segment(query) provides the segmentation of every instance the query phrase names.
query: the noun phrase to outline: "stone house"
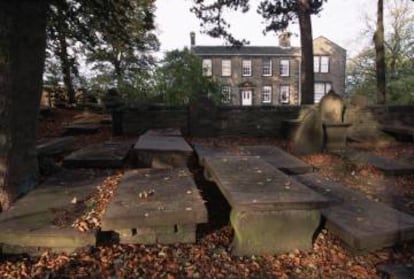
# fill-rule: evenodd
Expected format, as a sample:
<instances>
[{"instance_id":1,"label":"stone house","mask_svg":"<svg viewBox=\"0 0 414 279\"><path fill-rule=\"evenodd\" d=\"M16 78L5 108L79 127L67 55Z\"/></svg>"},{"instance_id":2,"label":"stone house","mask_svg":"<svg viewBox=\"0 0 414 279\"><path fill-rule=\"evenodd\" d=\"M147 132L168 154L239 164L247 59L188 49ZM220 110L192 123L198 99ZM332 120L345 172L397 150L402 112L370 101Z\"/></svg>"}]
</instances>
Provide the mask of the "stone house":
<instances>
[{"instance_id":1,"label":"stone house","mask_svg":"<svg viewBox=\"0 0 414 279\"><path fill-rule=\"evenodd\" d=\"M222 90L224 104L248 106L255 105L300 105L301 86L300 82L301 78L300 68L301 60L301 52L299 47L292 47L290 43L290 35L286 33L279 35L279 46L244 46L239 48L224 46L199 46L195 44L195 34L191 32L191 50L202 59L203 75L217 77L223 85ZM323 36L314 39L315 104L332 88L339 94L343 95L345 90L345 72L346 50Z\"/></svg>"}]
</instances>

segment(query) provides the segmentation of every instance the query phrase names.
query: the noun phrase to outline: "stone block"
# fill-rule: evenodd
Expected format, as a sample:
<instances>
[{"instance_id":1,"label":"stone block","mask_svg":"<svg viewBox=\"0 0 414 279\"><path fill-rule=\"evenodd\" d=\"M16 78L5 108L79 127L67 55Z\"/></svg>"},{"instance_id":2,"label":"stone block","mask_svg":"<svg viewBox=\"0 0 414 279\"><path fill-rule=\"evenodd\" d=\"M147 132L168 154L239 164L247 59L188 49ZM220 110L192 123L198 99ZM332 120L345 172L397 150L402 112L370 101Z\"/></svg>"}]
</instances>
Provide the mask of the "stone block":
<instances>
[{"instance_id":1,"label":"stone block","mask_svg":"<svg viewBox=\"0 0 414 279\"><path fill-rule=\"evenodd\" d=\"M193 151L183 137L175 136L159 136L143 135L138 140L133 149L137 159L138 163L141 167L164 168L186 167L193 157Z\"/></svg>"},{"instance_id":2,"label":"stone block","mask_svg":"<svg viewBox=\"0 0 414 279\"><path fill-rule=\"evenodd\" d=\"M312 238L320 222L320 214L318 210L292 210L270 211L239 210L236 208L232 208L230 220L235 232L232 248L232 254L239 256L274 254L290 252L296 249L306 251L312 249Z\"/></svg>"}]
</instances>

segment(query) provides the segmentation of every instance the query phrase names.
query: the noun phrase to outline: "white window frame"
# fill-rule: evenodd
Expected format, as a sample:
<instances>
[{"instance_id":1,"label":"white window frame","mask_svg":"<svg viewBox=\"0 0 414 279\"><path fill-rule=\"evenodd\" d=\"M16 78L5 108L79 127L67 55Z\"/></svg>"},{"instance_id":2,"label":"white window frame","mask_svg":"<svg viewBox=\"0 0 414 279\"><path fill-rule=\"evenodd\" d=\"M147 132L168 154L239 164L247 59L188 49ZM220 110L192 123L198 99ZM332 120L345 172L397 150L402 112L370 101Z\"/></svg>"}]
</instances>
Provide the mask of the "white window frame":
<instances>
[{"instance_id":1,"label":"white window frame","mask_svg":"<svg viewBox=\"0 0 414 279\"><path fill-rule=\"evenodd\" d=\"M279 90L279 102L282 104L290 104L290 86L288 85L280 85ZM287 98L283 98L285 92L286 96L287 94Z\"/></svg>"},{"instance_id":2,"label":"white window frame","mask_svg":"<svg viewBox=\"0 0 414 279\"><path fill-rule=\"evenodd\" d=\"M232 92L231 87L232 86L222 86L222 91L221 89L223 103L227 104L231 103Z\"/></svg>"},{"instance_id":3,"label":"white window frame","mask_svg":"<svg viewBox=\"0 0 414 279\"><path fill-rule=\"evenodd\" d=\"M229 59L223 59L222 62L222 76L225 77L230 77L231 75L231 60Z\"/></svg>"},{"instance_id":4,"label":"white window frame","mask_svg":"<svg viewBox=\"0 0 414 279\"><path fill-rule=\"evenodd\" d=\"M323 73L328 73L329 71L329 56L320 56L320 72Z\"/></svg>"},{"instance_id":5,"label":"white window frame","mask_svg":"<svg viewBox=\"0 0 414 279\"><path fill-rule=\"evenodd\" d=\"M242 63L242 76L252 76L252 61L250 60L243 60Z\"/></svg>"},{"instance_id":6,"label":"white window frame","mask_svg":"<svg viewBox=\"0 0 414 279\"><path fill-rule=\"evenodd\" d=\"M314 72L317 73L329 73L330 56L314 56Z\"/></svg>"},{"instance_id":7,"label":"white window frame","mask_svg":"<svg viewBox=\"0 0 414 279\"><path fill-rule=\"evenodd\" d=\"M319 103L322 97L328 93L332 88L332 84L329 82L320 82L318 81L314 83L314 103ZM319 85L319 89L318 87Z\"/></svg>"},{"instance_id":8,"label":"white window frame","mask_svg":"<svg viewBox=\"0 0 414 279\"><path fill-rule=\"evenodd\" d=\"M269 57L269 59L263 59L262 64L262 75L265 76L272 76L272 61Z\"/></svg>"},{"instance_id":9,"label":"white window frame","mask_svg":"<svg viewBox=\"0 0 414 279\"><path fill-rule=\"evenodd\" d=\"M262 103L264 103L268 104L272 102L272 86L267 85L262 87Z\"/></svg>"},{"instance_id":10,"label":"white window frame","mask_svg":"<svg viewBox=\"0 0 414 279\"><path fill-rule=\"evenodd\" d=\"M203 76L212 76L212 60L210 59L203 59L202 62L202 72Z\"/></svg>"},{"instance_id":11,"label":"white window frame","mask_svg":"<svg viewBox=\"0 0 414 279\"><path fill-rule=\"evenodd\" d=\"M285 77L291 76L290 75L290 60L286 59L282 59L281 61L280 59L280 76Z\"/></svg>"},{"instance_id":12,"label":"white window frame","mask_svg":"<svg viewBox=\"0 0 414 279\"><path fill-rule=\"evenodd\" d=\"M319 56L314 56L314 73L318 73L320 70L320 61Z\"/></svg>"}]
</instances>

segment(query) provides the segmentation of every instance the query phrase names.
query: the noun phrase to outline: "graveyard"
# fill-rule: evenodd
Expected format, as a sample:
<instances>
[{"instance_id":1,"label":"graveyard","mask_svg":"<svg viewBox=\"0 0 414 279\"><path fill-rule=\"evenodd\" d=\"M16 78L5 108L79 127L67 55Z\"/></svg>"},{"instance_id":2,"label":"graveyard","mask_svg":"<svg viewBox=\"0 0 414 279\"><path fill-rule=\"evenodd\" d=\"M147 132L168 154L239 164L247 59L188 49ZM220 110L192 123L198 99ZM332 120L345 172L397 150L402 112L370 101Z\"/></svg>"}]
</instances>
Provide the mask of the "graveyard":
<instances>
[{"instance_id":1,"label":"graveyard","mask_svg":"<svg viewBox=\"0 0 414 279\"><path fill-rule=\"evenodd\" d=\"M135 134L127 133L113 136L107 114L77 110L55 109L39 121L39 139L38 150L42 184L17 201L9 211L0 214L0 276L41 278L45 276L91 278L95 277L174 278L383 278L411 273L414 256L414 164L414 144L410 138L406 141L391 140L387 145L347 140L346 151L326 150L305 155L295 153L294 140L281 124L282 136L243 136L229 135L203 136L190 135L178 124L157 122L159 126L139 128Z\"/></svg>"}]
</instances>

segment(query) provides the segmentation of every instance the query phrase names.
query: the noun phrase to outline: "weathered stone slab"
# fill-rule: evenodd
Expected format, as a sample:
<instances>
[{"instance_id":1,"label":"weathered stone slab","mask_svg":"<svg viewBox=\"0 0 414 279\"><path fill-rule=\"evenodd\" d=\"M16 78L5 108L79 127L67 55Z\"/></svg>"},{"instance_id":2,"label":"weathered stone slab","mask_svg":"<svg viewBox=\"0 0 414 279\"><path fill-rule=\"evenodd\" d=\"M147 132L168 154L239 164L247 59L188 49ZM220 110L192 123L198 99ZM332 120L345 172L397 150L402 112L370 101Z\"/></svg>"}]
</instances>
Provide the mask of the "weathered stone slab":
<instances>
[{"instance_id":1,"label":"weathered stone slab","mask_svg":"<svg viewBox=\"0 0 414 279\"><path fill-rule=\"evenodd\" d=\"M117 230L119 237L120 243L127 244L134 244L138 243L143 244L149 244L160 243L164 244L185 243L194 243L196 240L196 226L197 225L193 224L185 225L163 226L145 227L130 229L123 229Z\"/></svg>"},{"instance_id":2,"label":"weathered stone slab","mask_svg":"<svg viewBox=\"0 0 414 279\"><path fill-rule=\"evenodd\" d=\"M265 145L259 145L257 146L249 146L241 147L248 151L252 155L257 155L270 164L274 167L287 173L292 174L299 174L311 172L313 171L313 167L307 164L296 157L281 149L275 146Z\"/></svg>"},{"instance_id":3,"label":"weathered stone slab","mask_svg":"<svg viewBox=\"0 0 414 279\"><path fill-rule=\"evenodd\" d=\"M74 210L80 206L84 206L82 202L90 194L100 185L108 174L103 172L98 173L85 170L65 170L55 176L51 177L43 184L20 199L7 211L0 213L0 243L4 243L3 252L16 253L26 252L30 253L41 248L47 248L58 251L66 251L89 245L95 245L95 237L93 232L87 232L83 233L70 226L70 223L63 226L57 224L61 213L67 212L69 217L77 218L76 214L79 214L79 210ZM77 203L73 205L72 201L76 197Z\"/></svg>"},{"instance_id":4,"label":"weathered stone slab","mask_svg":"<svg viewBox=\"0 0 414 279\"><path fill-rule=\"evenodd\" d=\"M201 144L194 144L192 145L197 156L199 165L203 166L206 157L224 157L230 155L238 155L243 154L241 150L236 152L237 151L224 147L216 147L211 145ZM247 152L243 152L246 153L243 155L247 155Z\"/></svg>"},{"instance_id":5,"label":"weathered stone slab","mask_svg":"<svg viewBox=\"0 0 414 279\"><path fill-rule=\"evenodd\" d=\"M369 251L389 247L402 242L414 240L414 217L396 210L384 204L372 201L357 192L347 188L341 184L329 181L317 174L303 174L305 175L294 176L300 181L319 193L326 196L337 200L336 205L322 210L321 212L326 219L326 227L344 241L347 246L356 251Z\"/></svg>"},{"instance_id":6,"label":"weathered stone slab","mask_svg":"<svg viewBox=\"0 0 414 279\"><path fill-rule=\"evenodd\" d=\"M91 134L96 133L101 126L97 124L91 124L85 123L87 124L71 124L67 126L66 125L66 130L65 134L71 135L82 134Z\"/></svg>"},{"instance_id":7,"label":"weathered stone slab","mask_svg":"<svg viewBox=\"0 0 414 279\"><path fill-rule=\"evenodd\" d=\"M195 228L196 224L208 222L207 210L189 171L185 169L161 170L146 170L132 170L127 172L120 183L116 196L107 209L102 222L102 229L106 231L114 231L119 234L121 243L156 243L195 242Z\"/></svg>"},{"instance_id":8,"label":"weathered stone slab","mask_svg":"<svg viewBox=\"0 0 414 279\"><path fill-rule=\"evenodd\" d=\"M266 210L282 210L293 209L297 210L319 208L325 207L329 205L329 200L323 197L271 165L260 158L251 156L228 156L219 158L209 157L205 158L205 168L211 177L216 183L232 207Z\"/></svg>"},{"instance_id":9,"label":"weathered stone slab","mask_svg":"<svg viewBox=\"0 0 414 279\"><path fill-rule=\"evenodd\" d=\"M143 135L150 136L182 136L180 129L174 128L167 128L165 129L151 129L144 133L146 134Z\"/></svg>"},{"instance_id":10,"label":"weathered stone slab","mask_svg":"<svg viewBox=\"0 0 414 279\"><path fill-rule=\"evenodd\" d=\"M271 254L292 251L296 249L309 250L312 245L312 237L319 225L320 215L318 209L329 205L330 201L290 177L258 157L240 156L229 156L225 157L205 157L204 166L210 179L214 180L232 208L230 220L235 232L232 252L236 255Z\"/></svg>"},{"instance_id":11,"label":"weathered stone slab","mask_svg":"<svg viewBox=\"0 0 414 279\"><path fill-rule=\"evenodd\" d=\"M414 140L414 127L398 124L396 125L383 125L382 128L383 131L397 137L397 139L402 140Z\"/></svg>"},{"instance_id":12,"label":"weathered stone slab","mask_svg":"<svg viewBox=\"0 0 414 279\"><path fill-rule=\"evenodd\" d=\"M121 168L123 165L127 157L129 152L132 148L132 143L128 141L111 141L105 143L90 145L77 151L72 153L64 158L63 163L64 167L83 168Z\"/></svg>"},{"instance_id":13,"label":"weathered stone slab","mask_svg":"<svg viewBox=\"0 0 414 279\"><path fill-rule=\"evenodd\" d=\"M393 279L412 279L414 275L414 264L412 261L411 263L399 264L386 264L377 266L378 273L379 272L383 277L380 278Z\"/></svg>"},{"instance_id":14,"label":"weathered stone slab","mask_svg":"<svg viewBox=\"0 0 414 279\"><path fill-rule=\"evenodd\" d=\"M138 140L134 147L134 151L139 165L144 167L163 168L186 167L193 155L193 151L183 137L175 136L155 136L143 135Z\"/></svg>"},{"instance_id":15,"label":"weathered stone slab","mask_svg":"<svg viewBox=\"0 0 414 279\"><path fill-rule=\"evenodd\" d=\"M368 164L383 172L386 175L405 175L414 174L414 165L401 162L393 160L373 154L369 153L353 151L348 151L342 154L344 157L352 162L364 164Z\"/></svg>"},{"instance_id":16,"label":"weathered stone slab","mask_svg":"<svg viewBox=\"0 0 414 279\"><path fill-rule=\"evenodd\" d=\"M324 149L329 152L344 152L346 148L347 131L348 129L352 124L348 123L323 123L324 139Z\"/></svg>"},{"instance_id":17,"label":"weathered stone slab","mask_svg":"<svg viewBox=\"0 0 414 279\"><path fill-rule=\"evenodd\" d=\"M51 138L43 141L36 146L38 156L51 156L63 153L71 150L73 145L74 139L72 136L67 136L65 137Z\"/></svg>"}]
</instances>

